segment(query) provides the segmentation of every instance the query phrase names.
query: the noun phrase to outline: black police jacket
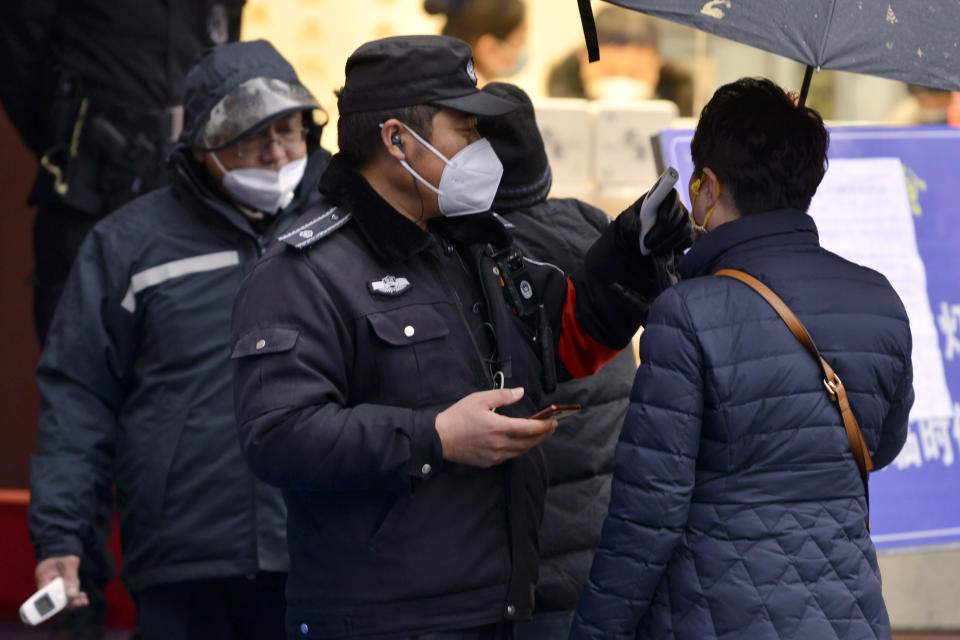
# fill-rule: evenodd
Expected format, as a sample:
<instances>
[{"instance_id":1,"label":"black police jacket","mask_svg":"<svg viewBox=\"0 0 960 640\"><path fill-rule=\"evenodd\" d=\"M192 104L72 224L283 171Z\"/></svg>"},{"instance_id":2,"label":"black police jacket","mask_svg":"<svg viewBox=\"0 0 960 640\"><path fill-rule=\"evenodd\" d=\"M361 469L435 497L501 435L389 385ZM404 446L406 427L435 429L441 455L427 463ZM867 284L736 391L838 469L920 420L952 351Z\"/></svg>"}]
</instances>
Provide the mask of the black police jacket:
<instances>
[{"instance_id":1,"label":"black police jacket","mask_svg":"<svg viewBox=\"0 0 960 640\"><path fill-rule=\"evenodd\" d=\"M542 407L541 362L530 338L530 326L514 315L501 289L500 274L489 249L510 246L510 236L491 213L433 221L426 233L389 206L357 173L335 155L320 184L326 198L293 226L246 277L234 307L235 400L241 444L256 475L284 489L288 510L288 542L291 555L287 623L292 638L392 637L448 629L460 629L531 615L537 572L537 535L547 477L540 450L487 470L445 462L434 423L438 413L469 393L492 388L495 383L478 350L465 300L471 299L470 282L477 285L496 345L495 369L503 373L506 387L523 386L527 392L520 402L502 409L503 414L526 417ZM546 306L560 377L590 374L628 343L644 314L615 287L582 272L569 279L553 265L525 261L533 294Z\"/></svg>"},{"instance_id":2,"label":"black police jacket","mask_svg":"<svg viewBox=\"0 0 960 640\"><path fill-rule=\"evenodd\" d=\"M38 558L82 553L83 541L93 537L99 495L115 484L121 522L124 582L134 592L160 583L287 570L284 505L279 491L254 479L237 446L232 402L228 328L233 300L242 278L263 251L317 197L316 184L330 154L314 150L293 203L257 234L240 211L212 191L183 152L175 155L175 184L138 198L97 224L82 244L53 321L36 375L42 398L36 454L31 458L29 525Z\"/></svg>"}]
</instances>

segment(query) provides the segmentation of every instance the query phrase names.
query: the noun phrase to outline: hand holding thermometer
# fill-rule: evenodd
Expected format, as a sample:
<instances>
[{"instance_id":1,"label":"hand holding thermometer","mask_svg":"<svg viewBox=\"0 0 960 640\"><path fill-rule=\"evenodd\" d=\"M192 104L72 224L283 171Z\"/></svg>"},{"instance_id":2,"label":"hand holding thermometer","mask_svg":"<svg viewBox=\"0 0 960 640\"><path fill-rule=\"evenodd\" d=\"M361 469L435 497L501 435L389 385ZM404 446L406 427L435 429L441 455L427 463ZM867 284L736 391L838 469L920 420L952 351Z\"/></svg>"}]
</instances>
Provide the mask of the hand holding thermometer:
<instances>
[{"instance_id":1,"label":"hand holding thermometer","mask_svg":"<svg viewBox=\"0 0 960 640\"><path fill-rule=\"evenodd\" d=\"M639 242L642 255L649 255L650 251L643 240L657 221L657 209L673 188L679 177L678 171L670 166L659 178L652 189L648 192L642 203L639 216L640 222Z\"/></svg>"},{"instance_id":2,"label":"hand holding thermometer","mask_svg":"<svg viewBox=\"0 0 960 640\"><path fill-rule=\"evenodd\" d=\"M22 621L29 625L38 625L64 609L68 603L63 577L58 576L39 590L21 605L19 612Z\"/></svg>"}]
</instances>

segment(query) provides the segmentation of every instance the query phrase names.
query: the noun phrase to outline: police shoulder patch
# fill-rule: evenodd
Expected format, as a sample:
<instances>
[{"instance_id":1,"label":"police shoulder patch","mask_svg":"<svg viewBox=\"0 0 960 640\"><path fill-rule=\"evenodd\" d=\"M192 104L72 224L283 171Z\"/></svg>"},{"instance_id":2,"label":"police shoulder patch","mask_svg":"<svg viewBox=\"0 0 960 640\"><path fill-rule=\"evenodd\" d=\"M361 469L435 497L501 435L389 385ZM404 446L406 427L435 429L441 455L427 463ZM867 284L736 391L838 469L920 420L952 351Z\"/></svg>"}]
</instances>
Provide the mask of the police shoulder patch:
<instances>
[{"instance_id":1,"label":"police shoulder patch","mask_svg":"<svg viewBox=\"0 0 960 640\"><path fill-rule=\"evenodd\" d=\"M279 237L279 240L292 247L302 250L308 247L337 230L351 218L351 214L342 210L338 207L322 204L307 212L316 214L304 216L307 221L288 231Z\"/></svg>"}]
</instances>

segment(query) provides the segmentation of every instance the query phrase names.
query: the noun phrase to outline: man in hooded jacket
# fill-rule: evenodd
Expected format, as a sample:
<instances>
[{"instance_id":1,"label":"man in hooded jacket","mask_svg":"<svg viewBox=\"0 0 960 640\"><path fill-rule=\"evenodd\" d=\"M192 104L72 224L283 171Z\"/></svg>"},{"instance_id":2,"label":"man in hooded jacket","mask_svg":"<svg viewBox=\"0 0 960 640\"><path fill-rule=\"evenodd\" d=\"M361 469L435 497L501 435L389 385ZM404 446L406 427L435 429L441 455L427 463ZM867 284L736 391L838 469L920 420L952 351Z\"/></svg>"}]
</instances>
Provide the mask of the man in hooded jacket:
<instances>
[{"instance_id":1,"label":"man in hooded jacket","mask_svg":"<svg viewBox=\"0 0 960 640\"><path fill-rule=\"evenodd\" d=\"M36 209L33 225L33 321L37 339L42 347L71 266L84 236L101 218L131 200L170 181L165 160L182 127L182 100L185 76L204 48L238 40L244 0L202 0L195 2L152 0L119 3L112 0L5 0L0 6L0 100L7 116L38 161L37 175L27 203ZM107 546L114 509L112 495L103 495L98 538L85 552L82 574L92 605L55 620L56 637L95 640L102 637L106 603L102 589L114 574L114 563Z\"/></svg>"},{"instance_id":2,"label":"man in hooded jacket","mask_svg":"<svg viewBox=\"0 0 960 640\"><path fill-rule=\"evenodd\" d=\"M267 638L283 636L284 584L288 563L285 540L285 508L279 492L255 480L242 459L235 435L229 355L229 320L232 301L243 276L271 242L317 199L316 185L330 155L319 147L312 112L319 107L287 62L265 40L225 45L210 51L188 75L185 97L185 126L172 160L174 183L136 199L96 225L82 245L54 320L36 375L43 399L36 452L31 461L30 533L36 547L38 587L62 575L73 608L88 604L77 577L84 542L93 534L98 495L115 483L121 519L125 583L137 602L142 638Z\"/></svg>"}]
</instances>

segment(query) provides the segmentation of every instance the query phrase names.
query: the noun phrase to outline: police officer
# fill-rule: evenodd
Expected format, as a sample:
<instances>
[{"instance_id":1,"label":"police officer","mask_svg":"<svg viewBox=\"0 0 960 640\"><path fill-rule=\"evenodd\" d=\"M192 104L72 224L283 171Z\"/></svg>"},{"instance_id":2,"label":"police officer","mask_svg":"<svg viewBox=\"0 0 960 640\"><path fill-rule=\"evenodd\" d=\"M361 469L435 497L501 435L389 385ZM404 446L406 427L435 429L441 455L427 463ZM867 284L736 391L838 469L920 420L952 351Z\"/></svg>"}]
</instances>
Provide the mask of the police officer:
<instances>
[{"instance_id":1,"label":"police officer","mask_svg":"<svg viewBox=\"0 0 960 640\"><path fill-rule=\"evenodd\" d=\"M74 608L88 604L88 596L76 579L85 544L93 533L99 494L115 483L121 520L125 583L135 598L143 638L282 638L283 590L288 563L285 544L285 508L278 491L254 480L236 445L229 363L229 314L243 274L275 238L318 198L316 185L330 155L320 148L312 113L318 106L289 64L265 40L224 45L209 52L187 76L184 131L173 157L174 183L136 199L96 225L82 245L53 322L36 376L43 399L36 454L31 459L30 531L37 555L36 582L39 587L62 575Z\"/></svg>"},{"instance_id":2,"label":"police officer","mask_svg":"<svg viewBox=\"0 0 960 640\"><path fill-rule=\"evenodd\" d=\"M289 638L510 638L513 621L530 617L537 574L537 535L547 478L539 444L556 429L556 419L527 419L542 408L542 394L560 379L589 375L625 347L646 315L646 303L657 294L650 260L641 256L635 225L612 226L591 250L586 267L567 277L557 267L525 258L490 208L503 168L488 142L477 134L476 116L509 113L517 104L477 90L469 45L444 36L403 36L366 43L349 57L339 101L339 150L321 180L322 205L296 222L244 280L234 310L235 399L241 443L255 474L285 490L291 563L286 630ZM671 204L659 212L662 229L687 229L683 210Z\"/></svg>"}]
</instances>

